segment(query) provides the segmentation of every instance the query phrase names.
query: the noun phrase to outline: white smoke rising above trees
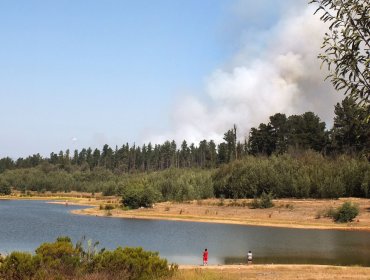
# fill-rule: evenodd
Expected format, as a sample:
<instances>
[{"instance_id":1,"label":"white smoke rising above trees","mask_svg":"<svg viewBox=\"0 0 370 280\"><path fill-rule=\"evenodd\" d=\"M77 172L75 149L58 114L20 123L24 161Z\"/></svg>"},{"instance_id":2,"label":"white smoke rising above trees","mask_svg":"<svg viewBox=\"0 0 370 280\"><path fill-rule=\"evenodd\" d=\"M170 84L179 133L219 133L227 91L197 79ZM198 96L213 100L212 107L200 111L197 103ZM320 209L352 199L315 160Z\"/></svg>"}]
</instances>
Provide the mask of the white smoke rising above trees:
<instances>
[{"instance_id":1,"label":"white smoke rising above trees","mask_svg":"<svg viewBox=\"0 0 370 280\"><path fill-rule=\"evenodd\" d=\"M268 117L276 113L295 114L301 114L307 111L313 111L324 121L331 125L334 113L334 105L341 100L340 94L335 94L329 82L323 81L326 74L325 70L320 70L320 62L317 58L326 27L318 18L313 15L314 10L308 6L303 6L299 12L287 12L278 24L263 35L268 38L263 49L253 44L253 33L246 37L243 46L232 58L223 69L216 69L206 80L204 94L209 101L205 103L190 95L185 97L177 103L172 113L171 119L173 127L171 132L160 135L148 137L149 141L160 143L169 139L173 139L178 142L184 140L196 143L204 139L212 139L218 142L222 141L223 134L235 124L237 125L239 139L243 140L248 134L251 127L256 127L262 122L268 122ZM250 53L253 49L253 57Z\"/></svg>"}]
</instances>

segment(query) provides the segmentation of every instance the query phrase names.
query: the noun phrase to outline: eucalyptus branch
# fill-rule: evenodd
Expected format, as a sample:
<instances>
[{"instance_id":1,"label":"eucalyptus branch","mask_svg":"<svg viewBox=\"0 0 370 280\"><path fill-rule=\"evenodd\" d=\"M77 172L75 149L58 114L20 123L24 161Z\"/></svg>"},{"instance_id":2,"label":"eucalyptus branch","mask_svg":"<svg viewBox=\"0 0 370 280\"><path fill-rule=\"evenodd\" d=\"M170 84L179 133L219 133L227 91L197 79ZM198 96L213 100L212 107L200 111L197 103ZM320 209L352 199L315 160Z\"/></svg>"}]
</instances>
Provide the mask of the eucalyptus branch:
<instances>
[{"instance_id":1,"label":"eucalyptus branch","mask_svg":"<svg viewBox=\"0 0 370 280\"><path fill-rule=\"evenodd\" d=\"M343 1L344 0L336 0L340 2L344 8L348 17L349 17L351 26L356 30L357 30L359 34L365 43L369 48L370 50L370 44L369 42L361 31L357 26L354 21L353 17L352 17L350 12L347 8Z\"/></svg>"},{"instance_id":2,"label":"eucalyptus branch","mask_svg":"<svg viewBox=\"0 0 370 280\"><path fill-rule=\"evenodd\" d=\"M325 34L322 46L323 53L318 56L328 67L330 73L325 79L329 78L337 91L344 89L344 94L348 94L359 102L369 104L370 92L369 67L370 59L370 47L369 32L370 28L369 15L368 11L370 11L368 2L359 0L355 1L351 0L313 0L309 3L315 3L319 5L315 13L322 10L324 14L319 18L324 22L330 22L329 32Z\"/></svg>"}]
</instances>

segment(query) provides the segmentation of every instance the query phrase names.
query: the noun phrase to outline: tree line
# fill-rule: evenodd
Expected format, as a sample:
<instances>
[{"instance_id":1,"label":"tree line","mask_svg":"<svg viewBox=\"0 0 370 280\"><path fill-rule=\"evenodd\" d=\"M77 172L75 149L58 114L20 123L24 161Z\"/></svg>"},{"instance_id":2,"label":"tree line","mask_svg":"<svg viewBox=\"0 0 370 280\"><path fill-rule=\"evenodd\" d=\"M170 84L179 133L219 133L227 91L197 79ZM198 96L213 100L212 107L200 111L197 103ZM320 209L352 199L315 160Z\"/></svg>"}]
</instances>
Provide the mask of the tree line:
<instances>
[{"instance_id":1,"label":"tree line","mask_svg":"<svg viewBox=\"0 0 370 280\"><path fill-rule=\"evenodd\" d=\"M14 161L9 158L0 159L0 194L9 194L13 188L24 193L28 191L42 192L77 191L94 193L101 192L105 195L120 195L130 204L137 206L147 206L159 201L173 200L181 201L214 197L237 198L247 198L258 197L265 193L270 193L277 197L301 197L332 198L347 196L369 197L370 181L369 153L370 149L370 123L365 121L368 116L366 107L358 105L350 98L346 98L335 106L335 116L333 128L325 131L325 124L318 116L311 112L287 117L283 114L276 114L270 117L270 122L251 129L248 141L238 142L236 125L224 134L224 142L216 145L214 141L201 141L198 146L184 142L178 149L174 141L167 141L161 145L130 146L126 144L114 150L105 144L102 150L83 149L70 155L69 151L53 153L47 158L36 155Z\"/></svg>"},{"instance_id":2,"label":"tree line","mask_svg":"<svg viewBox=\"0 0 370 280\"><path fill-rule=\"evenodd\" d=\"M282 154L294 150L306 150L310 149L326 155L337 155L341 154L362 155L370 158L370 122L365 121L368 116L368 108L357 104L352 98L347 98L335 106L335 115L333 128L326 131L326 124L316 115L312 112L307 112L301 115L286 116L285 114L278 113L270 117L268 124L262 123L256 128L251 128L248 139L237 141L237 130L236 125L224 134L224 141L217 145L213 140L202 140L197 145L193 143L189 144L184 140L179 147L175 141L167 141L162 144L145 144L141 146L125 144L113 149L107 144L103 146L102 150L97 149L85 148L80 151L76 150L72 153L68 150L50 154L49 158L44 158L38 154L15 160L8 157L0 159L0 173L8 169L28 168L46 164L50 164L69 172L79 170L92 170L102 168L109 170L117 174L136 172L156 171L171 168L214 168L241 158L247 155L263 155Z\"/></svg>"},{"instance_id":3,"label":"tree line","mask_svg":"<svg viewBox=\"0 0 370 280\"><path fill-rule=\"evenodd\" d=\"M344 155L332 158L313 151L306 151L298 154L275 155L268 157L247 156L214 169L186 168L172 168L161 171L134 173L116 174L107 169L68 172L62 169L50 169L51 165L43 165L31 168L8 170L0 175L0 191L5 189L10 192L11 187L27 195L28 191L43 193L47 191L56 192L63 192L76 191L94 193L101 192L107 196L115 195L123 198L124 204L134 208L151 206L153 203L165 201L185 201L212 198L227 198L234 199L259 197L263 194L270 194L276 198L290 197L303 198L370 197L370 164L366 158L356 158Z\"/></svg>"}]
</instances>

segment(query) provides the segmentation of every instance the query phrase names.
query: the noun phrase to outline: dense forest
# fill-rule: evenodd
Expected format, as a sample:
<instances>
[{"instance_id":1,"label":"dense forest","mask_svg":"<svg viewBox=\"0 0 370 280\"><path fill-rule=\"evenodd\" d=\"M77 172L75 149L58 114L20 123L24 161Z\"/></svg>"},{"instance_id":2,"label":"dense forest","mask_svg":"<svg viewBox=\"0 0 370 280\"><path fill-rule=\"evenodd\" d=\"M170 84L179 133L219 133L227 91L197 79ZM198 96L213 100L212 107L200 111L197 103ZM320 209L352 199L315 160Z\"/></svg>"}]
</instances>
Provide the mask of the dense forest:
<instances>
[{"instance_id":1,"label":"dense forest","mask_svg":"<svg viewBox=\"0 0 370 280\"><path fill-rule=\"evenodd\" d=\"M174 140L154 145L150 143L139 146L126 144L113 149L106 144L101 150L88 148L80 150L51 153L49 158L43 158L38 154L15 160L8 157L0 159L0 193L7 194L12 188L24 192L67 191L102 192L106 195L136 196L143 200L142 205L149 205L155 201L200 199L212 197L242 198L260 196L263 192L272 194L276 197L315 197L319 198L349 196L369 197L370 183L370 123L367 119L369 115L368 107L357 105L350 97L335 105L335 115L333 127L328 131L324 122L312 112L289 116L278 113L270 117L268 124L262 123L256 128L251 128L248 139L241 141L237 140L237 126L233 127L224 134L224 142L217 144L213 141L204 140L196 144L183 141L179 148Z\"/></svg>"}]
</instances>

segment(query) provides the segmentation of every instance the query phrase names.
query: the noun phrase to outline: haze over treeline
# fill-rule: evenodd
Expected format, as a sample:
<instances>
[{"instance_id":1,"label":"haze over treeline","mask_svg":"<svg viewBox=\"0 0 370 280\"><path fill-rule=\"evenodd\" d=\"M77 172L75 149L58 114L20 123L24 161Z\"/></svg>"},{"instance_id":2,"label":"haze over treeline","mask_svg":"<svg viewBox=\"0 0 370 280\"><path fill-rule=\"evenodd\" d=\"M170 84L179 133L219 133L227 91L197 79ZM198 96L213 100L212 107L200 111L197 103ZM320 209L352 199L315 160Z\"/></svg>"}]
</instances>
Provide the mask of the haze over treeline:
<instances>
[{"instance_id":1,"label":"haze over treeline","mask_svg":"<svg viewBox=\"0 0 370 280\"><path fill-rule=\"evenodd\" d=\"M220 144L225 132L236 124L239 139L247 138L250 128L268 120L269 116L278 112L290 115L313 111L331 127L333 115L332 107L341 98L323 78L326 74L317 57L326 25L313 15L315 9L303 1L290 0L280 1L262 0L258 1L240 0L187 1L179 3L164 1L149 4L142 1L108 4L93 0L89 4L89 10L81 3L74 1L59 3L41 2L37 4L5 2L0 4L0 24L7 27L0 30L3 41L0 57L2 64L0 71L0 95L6 104L0 113L1 120L5 123L0 139L0 157L9 156L16 158L38 153L47 157L51 151L82 149L89 147L101 149L105 143L114 149L124 141L140 144L161 144L170 139L181 145L182 140L196 144L205 139Z\"/></svg>"},{"instance_id":2,"label":"haze over treeline","mask_svg":"<svg viewBox=\"0 0 370 280\"><path fill-rule=\"evenodd\" d=\"M68 171L73 169L90 170L100 167L110 170L118 174L136 171L150 171L161 170L173 167L178 168L194 167L199 168L213 168L248 155L262 155L283 154L290 151L311 150L330 156L342 154L369 156L370 146L370 124L365 122L367 114L366 108L359 106L348 97L335 106L334 126L328 130L325 123L314 112L307 112L301 115L293 115L289 116L279 113L269 117L269 123L261 123L258 127L250 129L249 138L237 139L238 126L234 126L224 133L223 142L216 144L214 140L203 140L198 143L189 143L184 140L179 144L172 140L168 140L161 144L154 144L148 143L141 146L125 144L113 148L105 144L101 150L88 147L81 150L52 152L49 157L43 157L38 154L31 155L26 158L19 158L15 160L8 157L0 159L0 172L10 169L35 167L43 163L52 164Z\"/></svg>"},{"instance_id":3,"label":"haze over treeline","mask_svg":"<svg viewBox=\"0 0 370 280\"><path fill-rule=\"evenodd\" d=\"M102 150L87 148L80 151L61 151L44 158L37 154L26 158L20 158L14 161L9 157L0 159L0 193L10 194L11 189L25 193L29 191L46 192L66 191L101 192L106 195L117 195L134 197L144 203L137 205L149 206L156 201L200 199L212 197L248 198L270 193L277 197L302 197L335 198L343 196L369 197L370 191L370 123L364 121L367 117L367 108L357 104L350 98L346 98L335 106L334 126L329 130L317 115L312 112L288 116L278 113L270 117L270 121L251 129L249 139L237 139L237 126L233 127L224 133L224 141L217 145L212 141L203 140L196 145L185 141L178 146L175 141L167 141L162 144L151 145L150 143L140 146L125 144L114 149L105 144Z\"/></svg>"}]
</instances>

